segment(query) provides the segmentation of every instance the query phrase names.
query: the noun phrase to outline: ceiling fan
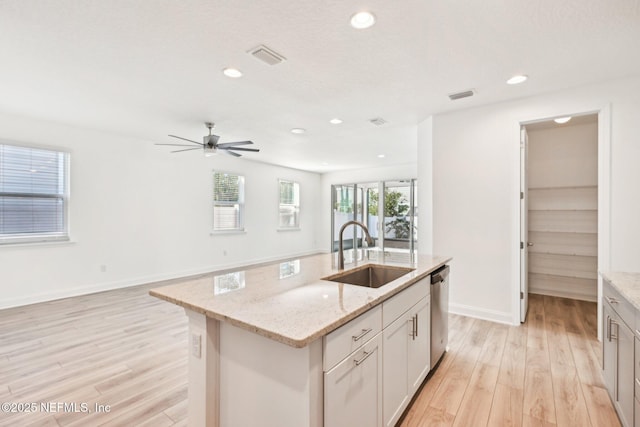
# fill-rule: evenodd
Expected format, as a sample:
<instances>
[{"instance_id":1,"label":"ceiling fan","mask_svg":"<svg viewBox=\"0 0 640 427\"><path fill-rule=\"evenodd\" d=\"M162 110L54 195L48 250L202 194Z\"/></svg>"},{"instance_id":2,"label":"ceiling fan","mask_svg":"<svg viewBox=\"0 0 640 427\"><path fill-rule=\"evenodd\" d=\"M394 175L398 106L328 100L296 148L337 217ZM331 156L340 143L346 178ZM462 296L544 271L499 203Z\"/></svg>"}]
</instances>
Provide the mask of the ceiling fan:
<instances>
[{"instance_id":1,"label":"ceiling fan","mask_svg":"<svg viewBox=\"0 0 640 427\"><path fill-rule=\"evenodd\" d=\"M234 152L236 151L255 152L259 152L259 149L251 148L243 148L239 146L254 144L252 141L240 141L224 143L217 143L220 137L211 133L211 130L214 128L215 124L211 122L205 122L205 126L209 129L209 134L203 137L203 143L202 143L174 135L168 135L168 136L193 143L198 145L198 147L188 144L167 144L159 143L154 145L160 145L182 147L190 147L188 148L171 151L171 153L203 149L205 153L205 155L214 154L221 150L230 155L237 157L241 157L241 154Z\"/></svg>"}]
</instances>

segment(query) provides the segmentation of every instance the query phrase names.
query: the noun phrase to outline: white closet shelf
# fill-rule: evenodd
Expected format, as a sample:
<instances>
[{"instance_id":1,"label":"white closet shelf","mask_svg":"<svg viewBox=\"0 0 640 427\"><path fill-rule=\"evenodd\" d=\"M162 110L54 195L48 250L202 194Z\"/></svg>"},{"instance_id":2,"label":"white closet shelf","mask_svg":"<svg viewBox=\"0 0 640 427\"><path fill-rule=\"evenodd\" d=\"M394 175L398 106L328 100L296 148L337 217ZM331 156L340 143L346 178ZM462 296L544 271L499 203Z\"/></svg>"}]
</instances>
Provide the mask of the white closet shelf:
<instances>
[{"instance_id":1,"label":"white closet shelf","mask_svg":"<svg viewBox=\"0 0 640 427\"><path fill-rule=\"evenodd\" d=\"M528 190L563 190L584 189L596 189L598 185L581 185L579 186L558 186L536 187L529 187Z\"/></svg>"},{"instance_id":2,"label":"white closet shelf","mask_svg":"<svg viewBox=\"0 0 640 427\"><path fill-rule=\"evenodd\" d=\"M528 212L597 212L597 209L528 209Z\"/></svg>"},{"instance_id":3,"label":"white closet shelf","mask_svg":"<svg viewBox=\"0 0 640 427\"><path fill-rule=\"evenodd\" d=\"M530 248L529 251L530 254L556 255L571 256L576 256L588 258L590 257L596 259L597 259L597 255L586 255L582 253L573 253L557 251L536 251L532 249L534 248Z\"/></svg>"}]
</instances>

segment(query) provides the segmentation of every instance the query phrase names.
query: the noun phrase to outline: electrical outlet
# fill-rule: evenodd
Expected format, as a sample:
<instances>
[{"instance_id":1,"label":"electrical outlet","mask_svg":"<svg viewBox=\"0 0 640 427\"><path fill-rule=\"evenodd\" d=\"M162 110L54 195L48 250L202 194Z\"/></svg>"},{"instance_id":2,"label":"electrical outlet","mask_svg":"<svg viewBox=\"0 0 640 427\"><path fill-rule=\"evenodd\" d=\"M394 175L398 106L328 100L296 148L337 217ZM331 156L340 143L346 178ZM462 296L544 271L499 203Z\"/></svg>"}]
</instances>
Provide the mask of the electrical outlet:
<instances>
[{"instance_id":1,"label":"electrical outlet","mask_svg":"<svg viewBox=\"0 0 640 427\"><path fill-rule=\"evenodd\" d=\"M199 334L192 334L191 340L192 354L193 356L197 358L201 358L201 340L202 336Z\"/></svg>"}]
</instances>

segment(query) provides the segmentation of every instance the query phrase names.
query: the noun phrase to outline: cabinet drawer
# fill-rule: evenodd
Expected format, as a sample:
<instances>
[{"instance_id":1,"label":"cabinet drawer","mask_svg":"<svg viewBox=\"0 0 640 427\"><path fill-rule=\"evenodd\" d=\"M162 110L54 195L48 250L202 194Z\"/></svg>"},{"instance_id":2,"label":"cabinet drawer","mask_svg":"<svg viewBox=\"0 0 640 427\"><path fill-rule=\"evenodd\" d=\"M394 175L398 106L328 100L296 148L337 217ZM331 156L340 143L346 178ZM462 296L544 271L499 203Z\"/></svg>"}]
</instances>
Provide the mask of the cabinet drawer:
<instances>
[{"instance_id":1,"label":"cabinet drawer","mask_svg":"<svg viewBox=\"0 0 640 427\"><path fill-rule=\"evenodd\" d=\"M608 302L614 310L627 325L630 329L635 329L635 311L631 303L624 298L608 281L604 280L603 283L603 299Z\"/></svg>"},{"instance_id":2,"label":"cabinet drawer","mask_svg":"<svg viewBox=\"0 0 640 427\"><path fill-rule=\"evenodd\" d=\"M382 320L383 328L385 328L393 322L414 305L423 298L430 294L430 276L427 276L386 301L383 302L382 307Z\"/></svg>"},{"instance_id":3,"label":"cabinet drawer","mask_svg":"<svg viewBox=\"0 0 640 427\"><path fill-rule=\"evenodd\" d=\"M370 339L380 332L382 328L382 310L380 304L327 335L323 338L323 368L325 372L329 370L348 355L359 348Z\"/></svg>"}]
</instances>

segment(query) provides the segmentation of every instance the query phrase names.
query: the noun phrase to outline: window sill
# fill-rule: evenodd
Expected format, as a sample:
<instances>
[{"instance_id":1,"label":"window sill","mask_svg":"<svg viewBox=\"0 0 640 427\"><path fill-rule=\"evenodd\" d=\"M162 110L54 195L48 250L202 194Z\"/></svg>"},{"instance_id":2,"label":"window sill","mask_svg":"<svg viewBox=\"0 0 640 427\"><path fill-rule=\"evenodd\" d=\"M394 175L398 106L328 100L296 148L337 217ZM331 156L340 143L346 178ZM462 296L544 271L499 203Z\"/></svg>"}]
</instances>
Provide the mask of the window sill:
<instances>
[{"instance_id":1,"label":"window sill","mask_svg":"<svg viewBox=\"0 0 640 427\"><path fill-rule=\"evenodd\" d=\"M242 234L246 234L247 230L245 229L241 229L237 230L214 230L210 232L210 236L219 235L227 235Z\"/></svg>"},{"instance_id":2,"label":"window sill","mask_svg":"<svg viewBox=\"0 0 640 427\"><path fill-rule=\"evenodd\" d=\"M72 245L77 242L70 239L61 239L59 240L21 241L17 240L13 241L0 242L0 248L32 247L53 246L57 246Z\"/></svg>"},{"instance_id":3,"label":"window sill","mask_svg":"<svg viewBox=\"0 0 640 427\"><path fill-rule=\"evenodd\" d=\"M299 227L280 227L282 228L277 228L277 231L280 232L297 231L301 231L301 228Z\"/></svg>"}]
</instances>

